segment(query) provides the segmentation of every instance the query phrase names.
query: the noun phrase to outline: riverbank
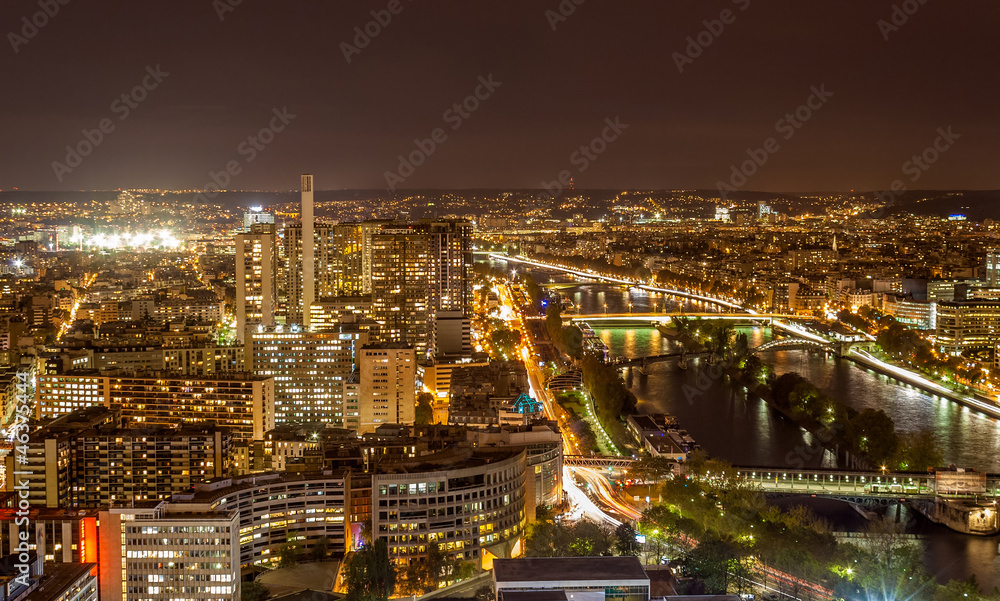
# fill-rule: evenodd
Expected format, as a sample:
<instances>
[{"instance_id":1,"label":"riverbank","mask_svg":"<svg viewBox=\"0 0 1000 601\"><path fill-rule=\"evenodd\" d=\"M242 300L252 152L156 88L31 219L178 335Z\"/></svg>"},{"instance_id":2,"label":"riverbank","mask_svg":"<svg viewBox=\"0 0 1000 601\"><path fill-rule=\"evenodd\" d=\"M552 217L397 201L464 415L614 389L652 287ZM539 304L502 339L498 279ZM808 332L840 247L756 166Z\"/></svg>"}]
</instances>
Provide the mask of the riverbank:
<instances>
[{"instance_id":1,"label":"riverbank","mask_svg":"<svg viewBox=\"0 0 1000 601\"><path fill-rule=\"evenodd\" d=\"M995 418L1000 418L1000 405L991 404L986 401L963 395L905 368L887 363L873 356L867 351L852 348L843 358L853 361L877 372L918 388L925 391L951 400Z\"/></svg>"}]
</instances>

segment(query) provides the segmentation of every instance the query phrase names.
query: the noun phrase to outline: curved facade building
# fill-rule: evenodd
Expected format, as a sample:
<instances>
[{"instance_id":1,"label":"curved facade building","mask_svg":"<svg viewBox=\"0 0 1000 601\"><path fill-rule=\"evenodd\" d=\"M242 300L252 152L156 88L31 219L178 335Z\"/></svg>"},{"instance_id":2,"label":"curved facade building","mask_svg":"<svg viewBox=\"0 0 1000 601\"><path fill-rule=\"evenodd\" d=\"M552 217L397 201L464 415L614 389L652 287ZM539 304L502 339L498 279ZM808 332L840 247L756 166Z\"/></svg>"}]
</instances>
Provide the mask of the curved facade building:
<instances>
[{"instance_id":1,"label":"curved facade building","mask_svg":"<svg viewBox=\"0 0 1000 601\"><path fill-rule=\"evenodd\" d=\"M405 565L426 555L429 545L438 544L445 557L474 562L488 569L495 557L508 558L520 554L520 543L526 519L526 449L488 449L457 447L408 462L378 467L382 473L372 475L372 533L388 542L390 557Z\"/></svg>"},{"instance_id":2,"label":"curved facade building","mask_svg":"<svg viewBox=\"0 0 1000 601\"><path fill-rule=\"evenodd\" d=\"M196 486L190 493L175 493L171 499L169 511L239 511L238 543L240 552L240 565L269 563L277 560L278 551L292 533L296 536L301 553L309 553L319 538L327 537L331 552L343 552L345 548L346 519L345 502L349 494L350 472L346 470L326 471L322 472L298 473L274 473L240 477L216 479Z\"/></svg>"}]
</instances>

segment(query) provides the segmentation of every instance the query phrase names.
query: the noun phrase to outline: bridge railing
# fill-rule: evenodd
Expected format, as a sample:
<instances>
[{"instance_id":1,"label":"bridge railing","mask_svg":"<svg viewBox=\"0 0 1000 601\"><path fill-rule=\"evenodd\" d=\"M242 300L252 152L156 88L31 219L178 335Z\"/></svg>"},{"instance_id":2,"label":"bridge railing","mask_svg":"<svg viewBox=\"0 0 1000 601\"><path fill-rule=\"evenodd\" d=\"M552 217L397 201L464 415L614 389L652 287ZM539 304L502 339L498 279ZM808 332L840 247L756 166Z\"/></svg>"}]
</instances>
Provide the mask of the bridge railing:
<instances>
[{"instance_id":1,"label":"bridge railing","mask_svg":"<svg viewBox=\"0 0 1000 601\"><path fill-rule=\"evenodd\" d=\"M936 490L934 474L857 472L841 472L816 470L772 471L766 470L738 470L737 475L760 485L762 490L814 493L847 493L867 495L934 495Z\"/></svg>"}]
</instances>

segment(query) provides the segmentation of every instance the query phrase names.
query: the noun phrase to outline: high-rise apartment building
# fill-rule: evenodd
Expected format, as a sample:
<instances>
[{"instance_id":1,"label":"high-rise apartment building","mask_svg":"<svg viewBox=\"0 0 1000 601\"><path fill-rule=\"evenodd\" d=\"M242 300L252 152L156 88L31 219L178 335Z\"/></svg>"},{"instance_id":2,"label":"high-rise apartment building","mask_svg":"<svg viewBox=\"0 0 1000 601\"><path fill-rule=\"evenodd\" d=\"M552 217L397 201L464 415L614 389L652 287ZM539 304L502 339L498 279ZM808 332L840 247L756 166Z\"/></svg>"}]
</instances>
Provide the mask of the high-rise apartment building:
<instances>
[{"instance_id":1,"label":"high-rise apartment building","mask_svg":"<svg viewBox=\"0 0 1000 601\"><path fill-rule=\"evenodd\" d=\"M371 261L373 313L384 339L412 344L420 355L436 355L433 322L439 312L470 312L472 300L471 287L471 223L459 221L427 222L407 225L387 224L371 235Z\"/></svg>"},{"instance_id":2,"label":"high-rise apartment building","mask_svg":"<svg viewBox=\"0 0 1000 601\"><path fill-rule=\"evenodd\" d=\"M313 175L303 174L301 178L301 228L302 239L311 243L302 245L302 276L303 280L302 291L302 323L307 329L311 325L309 308L315 300L315 269L314 206ZM286 256L286 261L291 259Z\"/></svg>"},{"instance_id":3,"label":"high-rise apartment building","mask_svg":"<svg viewBox=\"0 0 1000 601\"><path fill-rule=\"evenodd\" d=\"M168 498L172 493L204 480L226 475L229 471L232 435L223 429L216 428L120 426L122 412L101 407L93 407L61 417L31 433L27 446L27 463L14 467L14 454L6 456L8 474L18 470L25 475L21 480L27 483L27 500L33 505L70 508L99 507L136 501ZM9 479L5 487L10 491L16 483Z\"/></svg>"},{"instance_id":4,"label":"high-rise apartment building","mask_svg":"<svg viewBox=\"0 0 1000 601\"><path fill-rule=\"evenodd\" d=\"M396 344L365 345L359 352L360 389L359 395L360 420L359 433L373 432L379 425L387 423L398 424L414 424L415 414L416 352L411 346Z\"/></svg>"},{"instance_id":5,"label":"high-rise apartment building","mask_svg":"<svg viewBox=\"0 0 1000 601\"><path fill-rule=\"evenodd\" d=\"M236 242L236 299L237 339L242 342L249 327L256 325L274 326L277 306L277 275L278 271L277 238L274 224L262 223L254 223L249 232L238 234Z\"/></svg>"},{"instance_id":6,"label":"high-rise apartment building","mask_svg":"<svg viewBox=\"0 0 1000 601\"><path fill-rule=\"evenodd\" d=\"M358 298L365 294L364 265L365 252L362 223L329 224L314 224L313 305L332 299L347 297ZM303 314L306 310L304 287L305 277L303 239L303 224L293 224L285 228L284 246L287 263L285 288L288 299L288 311L287 322L291 324L304 324L306 320ZM310 315L309 324L316 327L311 318L316 315Z\"/></svg>"},{"instance_id":7,"label":"high-rise apartment building","mask_svg":"<svg viewBox=\"0 0 1000 601\"><path fill-rule=\"evenodd\" d=\"M991 248L987 250L985 258L985 274L987 286L1000 286L1000 248Z\"/></svg>"},{"instance_id":8,"label":"high-rise apartment building","mask_svg":"<svg viewBox=\"0 0 1000 601\"><path fill-rule=\"evenodd\" d=\"M35 408L37 418L53 418L81 409L97 405L106 407L119 406L123 417L148 426L174 426L182 423L201 426L212 425L229 428L236 440L260 439L266 431L274 428L275 379L244 373L235 373L226 375L194 377L165 373L139 373L117 376L104 375L90 371L73 371L60 374L44 374L37 377Z\"/></svg>"},{"instance_id":9,"label":"high-rise apartment building","mask_svg":"<svg viewBox=\"0 0 1000 601\"><path fill-rule=\"evenodd\" d=\"M278 326L271 328L261 328L251 332L246 343L246 363L258 376L273 377L275 382L274 415L275 424L319 422L345 428L346 411L343 398L344 384L356 367L356 351L368 342L368 331L343 326L338 330L310 332L297 327Z\"/></svg>"}]
</instances>

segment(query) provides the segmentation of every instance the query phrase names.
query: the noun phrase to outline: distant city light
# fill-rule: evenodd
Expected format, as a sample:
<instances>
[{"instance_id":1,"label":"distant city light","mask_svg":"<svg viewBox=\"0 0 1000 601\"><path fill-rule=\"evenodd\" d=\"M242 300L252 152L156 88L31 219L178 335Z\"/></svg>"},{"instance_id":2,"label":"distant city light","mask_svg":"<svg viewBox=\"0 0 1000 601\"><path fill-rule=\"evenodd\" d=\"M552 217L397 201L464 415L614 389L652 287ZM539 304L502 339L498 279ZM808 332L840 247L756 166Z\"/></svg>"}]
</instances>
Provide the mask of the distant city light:
<instances>
[{"instance_id":1,"label":"distant city light","mask_svg":"<svg viewBox=\"0 0 1000 601\"><path fill-rule=\"evenodd\" d=\"M130 248L134 249L151 248L165 248L170 249L177 248L181 245L181 241L175 237L171 231L165 229L158 232L151 231L141 232L111 233L100 233L88 238L79 233L75 234L70 240L72 244L93 248L108 249L119 249Z\"/></svg>"}]
</instances>

